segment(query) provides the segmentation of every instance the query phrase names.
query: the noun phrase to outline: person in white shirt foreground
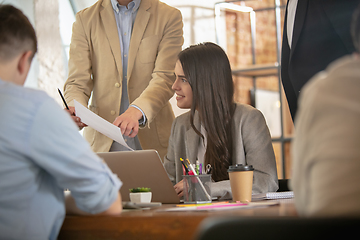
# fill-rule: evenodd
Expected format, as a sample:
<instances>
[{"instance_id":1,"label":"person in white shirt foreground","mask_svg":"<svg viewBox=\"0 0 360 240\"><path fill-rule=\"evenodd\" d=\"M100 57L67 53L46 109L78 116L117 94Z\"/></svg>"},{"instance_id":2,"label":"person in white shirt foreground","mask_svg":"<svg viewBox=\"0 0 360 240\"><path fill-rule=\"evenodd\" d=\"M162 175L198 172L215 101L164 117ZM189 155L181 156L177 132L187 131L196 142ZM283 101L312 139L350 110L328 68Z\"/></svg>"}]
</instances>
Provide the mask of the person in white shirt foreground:
<instances>
[{"instance_id":1,"label":"person in white shirt foreground","mask_svg":"<svg viewBox=\"0 0 360 240\"><path fill-rule=\"evenodd\" d=\"M12 5L0 5L0 152L0 239L56 239L66 214L120 214L122 210L121 199L119 192L122 183L91 149L89 145L78 132L78 128L67 113L52 99L44 92L23 87L34 55L37 50L37 42L35 32L30 22L22 12ZM69 189L72 194L65 197L63 189Z\"/></svg>"}]
</instances>

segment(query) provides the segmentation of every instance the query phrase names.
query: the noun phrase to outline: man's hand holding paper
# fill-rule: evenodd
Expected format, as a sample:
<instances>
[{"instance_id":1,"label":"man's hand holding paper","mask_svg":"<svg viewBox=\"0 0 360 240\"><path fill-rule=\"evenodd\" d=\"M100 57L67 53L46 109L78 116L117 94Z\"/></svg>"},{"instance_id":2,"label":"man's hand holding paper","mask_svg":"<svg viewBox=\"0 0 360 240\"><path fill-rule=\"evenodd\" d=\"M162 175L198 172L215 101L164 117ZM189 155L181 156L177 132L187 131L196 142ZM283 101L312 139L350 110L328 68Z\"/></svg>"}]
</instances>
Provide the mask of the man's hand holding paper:
<instances>
[{"instance_id":1,"label":"man's hand holding paper","mask_svg":"<svg viewBox=\"0 0 360 240\"><path fill-rule=\"evenodd\" d=\"M74 99L75 110L76 116L80 118L83 123L89 126L108 137L119 143L124 146L133 151L133 149L128 146L125 141L122 135L121 129L102 118L91 111L75 100Z\"/></svg>"},{"instance_id":2,"label":"man's hand holding paper","mask_svg":"<svg viewBox=\"0 0 360 240\"><path fill-rule=\"evenodd\" d=\"M119 127L120 128L123 135L131 137L135 137L137 134L139 130L139 119L141 119L143 115L142 115L141 111L136 108L132 107L129 107L124 113L117 117L113 123L115 125Z\"/></svg>"}]
</instances>

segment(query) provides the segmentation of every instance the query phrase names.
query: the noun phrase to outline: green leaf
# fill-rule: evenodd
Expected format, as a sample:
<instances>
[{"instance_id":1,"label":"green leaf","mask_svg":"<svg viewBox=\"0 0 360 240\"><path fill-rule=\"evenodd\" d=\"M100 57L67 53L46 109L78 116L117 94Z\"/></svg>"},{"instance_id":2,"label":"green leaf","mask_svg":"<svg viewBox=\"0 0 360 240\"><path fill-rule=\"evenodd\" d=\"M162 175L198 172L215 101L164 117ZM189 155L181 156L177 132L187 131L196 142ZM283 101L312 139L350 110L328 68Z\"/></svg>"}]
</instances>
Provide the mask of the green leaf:
<instances>
[{"instance_id":1,"label":"green leaf","mask_svg":"<svg viewBox=\"0 0 360 240\"><path fill-rule=\"evenodd\" d=\"M142 192L151 192L151 189L150 188L142 187L137 187L139 188L133 188L128 190L133 193Z\"/></svg>"}]
</instances>

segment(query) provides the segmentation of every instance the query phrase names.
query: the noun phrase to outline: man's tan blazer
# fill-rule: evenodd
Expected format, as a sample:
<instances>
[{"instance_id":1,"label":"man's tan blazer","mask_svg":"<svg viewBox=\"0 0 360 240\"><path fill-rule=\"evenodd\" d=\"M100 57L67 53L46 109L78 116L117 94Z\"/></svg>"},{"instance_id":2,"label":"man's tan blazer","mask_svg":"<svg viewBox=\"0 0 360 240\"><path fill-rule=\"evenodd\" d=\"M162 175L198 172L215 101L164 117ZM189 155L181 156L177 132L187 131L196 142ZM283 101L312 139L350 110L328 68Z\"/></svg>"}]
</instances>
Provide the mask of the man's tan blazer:
<instances>
[{"instance_id":1,"label":"man's tan blazer","mask_svg":"<svg viewBox=\"0 0 360 240\"><path fill-rule=\"evenodd\" d=\"M129 102L141 108L147 117L147 123L145 128L140 129L138 136L143 149L156 149L162 158L166 153L171 127L174 116L169 100L174 95L171 87L175 79L174 72L175 62L183 44L182 27L182 17L180 11L157 0L142 0L134 23L129 50L128 63L128 88ZM66 100L72 107L74 98L94 112L110 122L114 121L119 114L122 90L122 66L120 45L114 12L110 0L100 0L92 6L77 13L70 47L69 76L64 87ZM113 141L88 126L84 130L84 136L89 142L95 152L108 152ZM92 93L92 98L88 107L88 103Z\"/></svg>"}]
</instances>

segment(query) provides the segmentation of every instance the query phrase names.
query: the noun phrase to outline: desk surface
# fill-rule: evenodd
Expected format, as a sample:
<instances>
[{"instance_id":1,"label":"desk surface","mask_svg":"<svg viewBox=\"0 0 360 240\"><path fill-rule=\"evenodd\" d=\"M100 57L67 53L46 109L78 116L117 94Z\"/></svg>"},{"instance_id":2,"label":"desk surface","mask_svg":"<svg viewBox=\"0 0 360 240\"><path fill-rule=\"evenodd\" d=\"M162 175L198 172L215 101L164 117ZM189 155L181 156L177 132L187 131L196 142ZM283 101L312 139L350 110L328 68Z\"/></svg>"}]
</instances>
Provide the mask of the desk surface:
<instances>
[{"instance_id":1,"label":"desk surface","mask_svg":"<svg viewBox=\"0 0 360 240\"><path fill-rule=\"evenodd\" d=\"M177 240L192 239L199 225L204 219L212 217L237 216L250 217L280 217L282 216L293 217L297 216L293 200L291 199L279 200L279 205L257 208L233 210L195 212L188 211L184 212L171 212L157 211L160 209L142 210L126 210L119 216L66 216L58 239L124 239L128 240L135 239L143 239L141 240L154 239L159 240L166 239ZM159 208L163 208L174 207L174 205L165 204Z\"/></svg>"}]
</instances>

